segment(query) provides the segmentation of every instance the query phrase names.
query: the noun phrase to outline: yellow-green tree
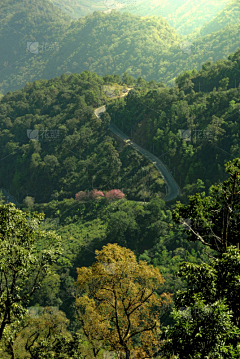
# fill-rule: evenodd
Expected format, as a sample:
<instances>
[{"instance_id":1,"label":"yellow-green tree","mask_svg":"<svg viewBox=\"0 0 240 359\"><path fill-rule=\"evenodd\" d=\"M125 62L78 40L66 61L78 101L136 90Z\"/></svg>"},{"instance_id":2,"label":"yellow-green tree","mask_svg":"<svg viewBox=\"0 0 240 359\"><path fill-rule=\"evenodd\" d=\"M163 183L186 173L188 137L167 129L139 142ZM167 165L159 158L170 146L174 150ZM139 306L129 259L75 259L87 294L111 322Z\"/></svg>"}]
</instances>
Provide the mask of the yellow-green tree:
<instances>
[{"instance_id":1,"label":"yellow-green tree","mask_svg":"<svg viewBox=\"0 0 240 359\"><path fill-rule=\"evenodd\" d=\"M102 347L106 350L112 350L125 353L127 359L130 350L134 350L135 356L140 359L145 358L151 358L153 354L157 351L158 341L157 337L160 332L160 321L171 301L171 294L166 294L158 295L157 291L164 282L164 279L160 273L158 268L148 265L146 261L141 261L137 262L136 257L132 251L126 248L123 248L116 244L109 244L103 247L101 251L96 250L96 262L90 267L77 268L78 277L75 285L78 291L76 302L76 311L84 332L92 348L94 357L99 357Z\"/></svg>"},{"instance_id":2,"label":"yellow-green tree","mask_svg":"<svg viewBox=\"0 0 240 359\"><path fill-rule=\"evenodd\" d=\"M66 329L70 321L66 317L65 313L54 308L46 307L45 308L39 307L33 307L33 309L42 309L39 313L33 316L30 314L26 315L22 321L19 324L15 322L12 324L5 327L3 338L3 345L5 349L1 354L7 358L16 358L20 359L33 358L32 352L36 348L41 348L40 344L42 340L48 340L49 347L57 335L61 334L65 337L71 339L72 337L70 333ZM6 356L8 352L10 355Z\"/></svg>"}]
</instances>

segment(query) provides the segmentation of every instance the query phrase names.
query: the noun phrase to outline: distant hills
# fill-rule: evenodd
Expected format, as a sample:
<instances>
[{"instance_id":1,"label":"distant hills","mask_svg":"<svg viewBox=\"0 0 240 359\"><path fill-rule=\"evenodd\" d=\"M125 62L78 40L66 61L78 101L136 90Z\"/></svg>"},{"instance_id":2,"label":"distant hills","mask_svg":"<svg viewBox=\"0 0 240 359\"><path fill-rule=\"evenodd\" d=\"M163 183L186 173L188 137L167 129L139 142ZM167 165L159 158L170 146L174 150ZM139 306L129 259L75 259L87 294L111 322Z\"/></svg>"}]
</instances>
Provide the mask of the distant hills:
<instances>
[{"instance_id":1,"label":"distant hills","mask_svg":"<svg viewBox=\"0 0 240 359\"><path fill-rule=\"evenodd\" d=\"M0 30L0 74L1 90L3 93L7 90L21 88L28 81L41 77L42 70L46 65L46 60L37 59L38 65L33 68L32 63L34 59L32 53L27 48L27 43L39 42L39 44L45 46L46 43L50 44L55 43L60 41L66 30L70 26L72 19L66 14L61 11L47 0L24 0L20 2L11 0L2 0L0 3L0 21L1 25Z\"/></svg>"},{"instance_id":2,"label":"distant hills","mask_svg":"<svg viewBox=\"0 0 240 359\"><path fill-rule=\"evenodd\" d=\"M123 12L127 11L134 15L147 16L160 16L165 18L169 23L179 34L186 35L198 28L202 27L206 23L212 20L223 7L228 4L229 0L160 0L162 1L154 0L85 0L51 0L53 4L57 5L62 10L75 19L88 15L96 11L112 11L109 9L114 9Z\"/></svg>"},{"instance_id":3,"label":"distant hills","mask_svg":"<svg viewBox=\"0 0 240 359\"><path fill-rule=\"evenodd\" d=\"M41 79L50 79L63 74L80 73L85 70L91 71L103 76L107 74L118 74L122 76L125 71L135 78L142 77L148 81L154 80L172 87L175 83L175 79L181 72L195 69L200 70L202 65L207 62L225 58L240 47L240 24L230 25L210 34L199 37L199 32L187 37L179 36L174 28L162 17L143 17L117 11L109 13L97 12L74 21L47 0L32 1L24 0L20 4L13 1L13 6L9 6L10 2L6 0L1 4L2 15L2 26L0 30L0 48L1 52L0 65L0 91L4 94L9 91L20 89L28 82Z\"/></svg>"},{"instance_id":4,"label":"distant hills","mask_svg":"<svg viewBox=\"0 0 240 359\"><path fill-rule=\"evenodd\" d=\"M226 4L228 4L229 0L182 0L181 4L178 8L173 11L170 11L166 17L164 16L171 26L174 27L178 34L187 35L196 30L201 28L204 24L209 22L216 16L219 11L223 9ZM174 0L171 1L174 2Z\"/></svg>"},{"instance_id":5,"label":"distant hills","mask_svg":"<svg viewBox=\"0 0 240 359\"><path fill-rule=\"evenodd\" d=\"M218 13L210 22L203 26L200 32L202 36L218 31L223 28L231 25L238 24L240 21L240 4L239 0L232 0L225 6L223 10Z\"/></svg>"}]
</instances>

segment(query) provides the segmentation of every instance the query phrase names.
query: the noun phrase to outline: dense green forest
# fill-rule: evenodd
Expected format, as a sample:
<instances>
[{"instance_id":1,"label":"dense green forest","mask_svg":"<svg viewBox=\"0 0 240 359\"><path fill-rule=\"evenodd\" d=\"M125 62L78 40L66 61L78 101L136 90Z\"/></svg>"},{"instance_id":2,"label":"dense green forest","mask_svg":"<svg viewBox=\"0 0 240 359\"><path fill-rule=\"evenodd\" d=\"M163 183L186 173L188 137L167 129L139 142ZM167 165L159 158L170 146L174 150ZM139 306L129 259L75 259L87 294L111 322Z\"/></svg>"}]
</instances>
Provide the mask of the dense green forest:
<instances>
[{"instance_id":1,"label":"dense green forest","mask_svg":"<svg viewBox=\"0 0 240 359\"><path fill-rule=\"evenodd\" d=\"M200 32L201 36L207 35L207 34L218 31L219 30L224 27L228 26L232 24L235 24L239 22L239 19L240 5L238 0L232 0L224 7L222 11L221 11L210 21L201 28Z\"/></svg>"},{"instance_id":2,"label":"dense green forest","mask_svg":"<svg viewBox=\"0 0 240 359\"><path fill-rule=\"evenodd\" d=\"M137 260L159 269L166 282L157 289L157 295L172 294L172 301L165 310L161 322L164 329L161 335L166 345L160 349L167 358L174 351L182 355L177 340L186 320L191 320L191 316L179 313L174 306L174 301L190 287L184 276L176 277L176 273L186 261L193 266L213 265L210 257L222 259L217 247L205 248L207 242L196 240L196 230L201 234L209 228L201 224L202 218L208 215L201 212L200 200L196 193L205 190L213 196L212 184L225 180L235 172L228 169L228 175L221 167L230 160L216 150L213 154L219 160L214 169L212 160L210 168L209 148L215 149L211 141L225 153L231 150L218 142L219 122L216 117L232 115L230 125L238 113L237 101L239 97L239 88L228 89L229 79L234 79L234 65L238 64L239 50L227 60L210 65L205 70L184 73L176 79L177 86L169 89L163 83L147 82L140 78L135 82L126 72L122 79L117 75L101 77L87 71L69 76L63 75L54 79L29 83L21 90L6 94L1 101L1 143L3 156L1 162L1 187L8 186L15 195L20 192L19 202L25 202L18 206L30 218L30 227L34 232L38 228L34 222L34 213L45 213L46 219L39 229L47 231L54 230L61 238L61 254L51 265L51 272L43 279L40 291L36 290L26 306L47 309L42 315L24 317L24 321L6 327L1 347L6 359L13 353L16 357L47 358L47 352L57 352L55 340L69 358L70 347L76 348L76 358L91 358L91 347L97 350L95 358L104 355L89 339L93 333L83 331L85 323L76 317L74 283L77 279L76 268L93 266L95 250L101 250L107 245L116 243L122 248L130 248ZM181 201L191 207L196 206L200 207L182 215L183 218L194 218L198 224L193 227L194 234L190 237L185 224L181 226L177 214L180 207L173 204L170 208L161 198L163 181L146 159L113 137L107 128L110 121L116 122L126 134L136 125L132 138L137 142L140 138L138 131L146 133L141 145L159 155L168 150L182 166L180 170L184 181ZM193 137L191 141L182 141L177 131L190 123L193 129L203 125L206 115L214 120L212 125L213 137L197 146ZM90 191L94 187L104 191L118 187L118 176L123 180L123 191L128 194L124 199L110 202L105 198L79 202L75 194L81 191ZM107 85L116 86L122 83L135 85L125 98L109 99L103 90ZM205 74L207 70L208 86L213 90L208 93L194 91L194 81ZM155 180L148 185L153 187L147 203L142 202L141 191L150 176ZM161 141L165 147L151 146L152 135L159 136L159 125L168 132L162 134ZM211 325L216 326L227 307L217 301L216 308L216 317ZM207 332L212 330L202 316L198 315L190 330L198 330L199 319ZM94 108L103 104L107 104L107 110L101 117L100 122L94 114ZM203 302L192 300L182 305L197 307L198 312L205 311ZM235 128L234 135L226 124L224 130L229 137L225 143L231 147L230 139L240 132ZM237 351L234 337L225 350L232 355ZM201 345L196 341L188 355L202 352ZM191 171L191 163L195 147L199 160ZM56 138L50 131L57 129L64 131ZM205 351L218 350L209 342ZM231 318L227 316L223 325L231 326ZM38 240L38 248L43 249L46 241ZM229 240L232 245L236 234L230 234ZM42 138L40 132L46 130L50 133ZM86 173L89 165L95 174ZM189 346L187 332L184 345ZM202 160L206 172L199 167ZM218 78L219 88L213 88ZM190 122L180 122L181 116ZM57 309L54 315L48 307ZM26 132L29 128L40 133ZM133 343L135 350L140 339ZM238 206L239 201L235 199L233 203ZM185 158L182 163L178 154ZM172 142L163 142L171 137ZM216 302L217 293L211 302ZM236 329L231 336L238 335ZM239 167L235 162L234 171ZM103 171L99 163L108 171ZM60 334L60 327L65 328ZM178 123L173 122L178 117Z\"/></svg>"},{"instance_id":3,"label":"dense green forest","mask_svg":"<svg viewBox=\"0 0 240 359\"><path fill-rule=\"evenodd\" d=\"M139 14L116 11L105 13L98 11L74 21L69 16L78 3L41 0L25 0L18 4L15 0L4 0L0 5L1 12L0 45L4 69L0 69L2 94L0 103L0 359L211 359L238 359L240 355L240 253L240 161L239 157L240 65L238 3L223 1L194 1L191 11L187 1L149 1L150 10L157 14L157 9L173 22L169 24L162 16L149 17L145 3L139 0ZM156 158L150 160L110 131L113 123L134 142L160 159L181 187L180 195L170 202L165 199L168 188L160 171L156 167ZM52 45L46 52L35 46L39 40ZM98 2L82 2L78 12L88 12L87 7ZM195 28L207 21L213 19L200 29ZM98 116L96 110L107 109ZM185 38L177 33L189 34Z\"/></svg>"},{"instance_id":4,"label":"dense green forest","mask_svg":"<svg viewBox=\"0 0 240 359\"><path fill-rule=\"evenodd\" d=\"M213 33L200 37L198 33L187 37L179 36L176 31L164 18L155 16L147 17L142 17L125 12L114 11L110 13L96 12L75 21L50 4L45 0L30 3L26 0L13 6L6 0L0 4L1 13L4 15L1 21L0 38L1 63L0 76L0 91L4 94L9 91L20 89L28 82L43 79L51 79L64 73L78 73L87 70L102 76L118 73L121 77L125 71L136 79L141 76L147 81L163 82L169 86L174 86L176 77L182 72L195 69L199 71L203 63L225 58L239 48L239 24L228 24ZM229 19L234 17L233 10ZM48 9L46 14L41 9Z\"/></svg>"},{"instance_id":5,"label":"dense green forest","mask_svg":"<svg viewBox=\"0 0 240 359\"><path fill-rule=\"evenodd\" d=\"M147 83L142 79L138 78L138 85L128 96L107 105L107 110L113 122L122 129L126 134L130 135L132 131L134 141L148 150L153 151L156 156L162 158L172 171L175 178L182 188L181 200L185 201L187 195L196 190L205 190L207 194L211 184L225 179L223 164L239 155L239 94L240 50L225 60L206 63L199 72L195 71L188 71L180 75L176 80L177 86L172 88L160 87L153 82ZM191 130L191 139L184 142L180 135L180 129Z\"/></svg>"},{"instance_id":6,"label":"dense green forest","mask_svg":"<svg viewBox=\"0 0 240 359\"><path fill-rule=\"evenodd\" d=\"M144 196L149 199L158 193L161 198L165 193L165 184L154 166L135 151L111 137L108 128L110 119L108 115L104 115L101 122L94 114L94 108L110 100L104 93L104 85L110 82L122 82L119 76L107 76L103 78L93 73L86 71L80 74L64 75L51 80L42 80L29 83L21 90L6 94L1 101L0 109L1 135L1 155L3 159L0 163L1 173L0 177L1 187L8 189L21 203L26 196L33 196L37 202L48 202L52 199L61 200L65 198L74 198L76 193L80 191L89 191L95 188L106 191L116 188L121 188L128 199L143 199L143 191L147 192ZM10 156L11 160L4 160Z\"/></svg>"},{"instance_id":7,"label":"dense green forest","mask_svg":"<svg viewBox=\"0 0 240 359\"><path fill-rule=\"evenodd\" d=\"M26 299L23 303L16 301L16 295L11 299L6 291L7 302L1 297L2 308L10 310L11 322L7 322L1 317L1 324L5 327L0 343L3 358L81 358L102 358L113 349L122 348L113 343L105 342L105 336L99 337L89 319L95 320L95 325L101 325L93 315L97 308L90 311L89 306L78 316L73 315L78 307L74 301L79 295L85 302L87 287L82 287L83 291L74 291L74 283L81 282L83 277L76 276L76 267L81 266L82 274L92 265L92 276L96 265L102 270L104 262L108 267L101 278L111 284L114 279L118 283L120 273L113 272L112 266L123 263L125 274L132 283L137 283L134 272L130 268L123 251L128 248L136 260L146 268L145 275L155 267L163 276L166 281L157 286L156 298L166 298L167 293L174 294L175 307L172 301L161 309L161 330L155 352L164 354L164 358L201 358L205 353L217 358L221 352L224 358L237 358L239 354L239 310L238 306L239 290L239 250L232 247L239 244L239 209L240 163L237 159L225 165L229 177L223 184L212 186L209 197L203 195L190 196L190 204L186 206L178 202L173 211L169 210L161 199L157 198L145 204L123 200L108 203L103 199L86 203L76 202L72 200L54 201L47 204L35 204L28 202L28 207L22 207L23 212L14 209L14 204L4 205L4 198L1 199L0 214L2 234L1 246L5 246L5 252L1 251L2 270L11 282L11 272L22 274L22 262L31 260L26 255L26 251L36 251L43 254L38 259L41 267L44 259L50 264L45 271L40 291L36 288L34 295L29 300L26 293L26 288L33 283L31 277L26 287L27 276L25 276L20 288L15 284L13 293L18 293ZM145 350L146 341L139 346L141 339L137 337L128 348L132 353L137 352L139 358L150 358L150 346ZM43 223L36 211L43 211L48 215L60 216L60 225L56 228L53 221ZM23 241L22 234L25 229L24 244L18 246L18 252L14 251L15 245L9 245L12 230L15 234L14 241ZM25 314L24 302L35 308L35 315L26 314L20 317L20 312ZM93 303L91 297L91 288L95 290L97 283L93 281L89 288L89 304ZM193 223L186 221L180 227L179 222L180 217L193 218ZM94 252L103 255L102 261L94 262ZM223 230L225 234L218 243L214 239ZM105 322L108 316L106 309L100 309ZM114 257L114 249L119 254ZM126 292L129 299L132 293ZM139 285L145 287L140 280ZM32 262L36 267L39 263ZM36 245L32 246L35 238ZM39 311L45 307L44 312Z\"/></svg>"},{"instance_id":8,"label":"dense green forest","mask_svg":"<svg viewBox=\"0 0 240 359\"><path fill-rule=\"evenodd\" d=\"M183 0L163 0L160 2L156 0L124 0L120 1L102 0L90 0L86 1L82 0L75 0L77 1L69 0L65 1L61 0L50 0L64 12L71 16L74 19L91 14L95 11L108 11L111 9L115 9L124 12L126 11L134 15L147 16L160 16L166 19L172 27L174 27L179 34L186 35L198 28L202 27L207 22L211 21L218 12L222 10L224 6L228 4L230 0L207 0L197 0L191 1L191 5L189 7L189 1Z\"/></svg>"}]
</instances>

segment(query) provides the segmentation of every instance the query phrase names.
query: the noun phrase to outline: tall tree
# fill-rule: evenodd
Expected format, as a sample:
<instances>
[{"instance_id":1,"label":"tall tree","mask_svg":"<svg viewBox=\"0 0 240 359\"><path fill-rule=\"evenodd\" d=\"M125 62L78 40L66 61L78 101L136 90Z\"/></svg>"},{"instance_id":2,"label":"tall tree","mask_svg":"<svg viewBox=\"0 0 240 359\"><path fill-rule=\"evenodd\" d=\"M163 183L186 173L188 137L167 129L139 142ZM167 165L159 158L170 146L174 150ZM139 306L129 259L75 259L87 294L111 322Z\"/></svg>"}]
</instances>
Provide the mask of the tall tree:
<instances>
[{"instance_id":1,"label":"tall tree","mask_svg":"<svg viewBox=\"0 0 240 359\"><path fill-rule=\"evenodd\" d=\"M59 311L57 307L54 308L46 307L37 307L32 307L28 314L21 321L7 326L4 332L3 343L7 351L11 353L12 359L16 358L21 359L26 358L26 354L31 354L31 358L34 358L35 349L41 349L41 341L47 341L50 347L57 335L61 333L65 337L71 339L71 334L67 332L66 328L69 321L66 317L65 313Z\"/></svg>"},{"instance_id":2,"label":"tall tree","mask_svg":"<svg viewBox=\"0 0 240 359\"><path fill-rule=\"evenodd\" d=\"M120 247L116 244L109 244L100 251L95 251L97 261L89 268L77 268L78 277L75 285L79 291L76 300L76 305L78 316L85 334L93 349L94 357L97 357L101 347L101 342L106 349L125 353L126 359L133 348L139 359L144 358L152 358L152 356L157 349L157 335L160 331L160 320L171 301L171 294L163 293L160 297L156 292L159 287L165 282L159 271L159 269L147 264L145 260L137 262L135 255L130 249Z\"/></svg>"},{"instance_id":3,"label":"tall tree","mask_svg":"<svg viewBox=\"0 0 240 359\"><path fill-rule=\"evenodd\" d=\"M193 241L199 240L205 245L221 253L224 253L229 245L235 245L239 250L240 214L240 159L238 158L225 164L226 170L231 176L223 183L210 187L210 196L205 197L205 192L199 193L193 196L189 196L189 205L183 205L178 201L173 212L173 217L174 221L182 223L189 236L188 240Z\"/></svg>"},{"instance_id":4,"label":"tall tree","mask_svg":"<svg viewBox=\"0 0 240 359\"><path fill-rule=\"evenodd\" d=\"M40 288L42 281L51 271L51 264L56 261L62 252L61 245L61 238L52 231L47 232L40 230L39 223L44 219L44 214L38 214L34 212L31 217L29 212L24 212L16 208L14 204L10 203L4 205L0 205L0 341L2 337L5 327L15 321L21 320L26 313L26 307L30 300L33 293Z\"/></svg>"},{"instance_id":5,"label":"tall tree","mask_svg":"<svg viewBox=\"0 0 240 359\"><path fill-rule=\"evenodd\" d=\"M240 294L239 283L240 261L240 254L236 247L230 246L222 257L215 260L209 266L205 263L199 265L191 263L182 263L177 274L178 277L183 277L187 280L188 290L181 290L176 293L175 308L172 313L175 322L173 327L164 328L162 339L165 337L166 341L163 346L163 350L169 359L172 352L185 359L197 358L202 359L209 355L212 358L239 358L240 352L240 347L239 343L240 335L240 319L239 300Z\"/></svg>"}]
</instances>

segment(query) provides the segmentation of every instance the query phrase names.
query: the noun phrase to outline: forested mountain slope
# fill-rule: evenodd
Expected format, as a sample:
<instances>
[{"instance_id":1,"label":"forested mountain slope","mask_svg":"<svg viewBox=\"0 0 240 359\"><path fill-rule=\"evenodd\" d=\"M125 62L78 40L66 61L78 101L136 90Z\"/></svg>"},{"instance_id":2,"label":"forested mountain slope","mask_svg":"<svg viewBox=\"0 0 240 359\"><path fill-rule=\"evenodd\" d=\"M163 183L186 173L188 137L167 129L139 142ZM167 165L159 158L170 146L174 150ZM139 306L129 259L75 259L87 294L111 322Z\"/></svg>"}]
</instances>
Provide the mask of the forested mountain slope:
<instances>
[{"instance_id":1,"label":"forested mountain slope","mask_svg":"<svg viewBox=\"0 0 240 359\"><path fill-rule=\"evenodd\" d=\"M215 322L224 328L218 336L223 342L233 327L233 320L228 318L228 330L224 330L228 309L235 308L234 319L239 317L239 258L216 252L217 245L206 247L191 233L192 244L178 218L178 209L185 220L194 218L199 233L204 235L210 229L205 227L202 218L214 218L213 229L220 233L227 212L229 227L225 233L228 243L238 243L239 224L239 167L230 166L229 172L237 170L233 177L234 203L227 203L229 187L216 188L215 198L200 200L201 196L209 195L210 186L222 182L228 177L223 165L240 155L240 76L240 48L226 60L222 59L239 45L239 24L224 28L199 40L198 46L179 46L181 39L165 20L160 18L143 18L117 12L105 14L99 12L69 24L67 18L62 20L63 32L59 32L59 38L62 42L55 54L51 53L45 63L34 54L24 74L19 71L18 86L23 82L28 71L38 78L50 76L55 69L62 75L46 80L28 81L23 88L13 92L7 92L0 100L0 187L5 188L21 202L19 208L28 211L25 232L16 227L22 221L20 212L15 223L1 215L2 240L8 251L8 257L2 249L0 261L2 272L9 264L13 251L6 239L13 228L17 228L20 241L17 252L27 236L36 236L38 249L44 249L49 233L44 237L39 236L38 227L48 230L56 229L57 234L61 235L63 252L56 262L51 263L52 273L46 277L40 290L34 293L28 305L55 306L64 312L70 321L68 329L73 335L77 331L84 343L84 358L90 358L91 344L84 335L79 321L74 314L74 282L77 278L76 268L90 267L95 260L95 250L100 250L109 243L132 249L138 261L142 260L160 270L166 282L156 289L156 294L172 293L178 317L175 327L175 340L184 359L186 349L197 344L194 353L203 357L202 345L201 328L215 344L213 331L206 329L211 321L202 315L187 318L180 306L194 306L193 296L206 300L206 305L216 309L216 302L230 295L227 301L229 308L217 307L224 320ZM180 201L192 205L183 212L180 203L167 204L162 200L166 189L162 178L153 166L138 153L113 137L108 128L110 121L115 124L135 142L161 158L169 167L182 190ZM25 359L26 339L42 326L41 318L34 318L28 333L18 327L9 329L0 344L1 355L9 359L15 330L15 356ZM90 191L94 188L104 193L112 189L122 189L126 198L117 201L104 197L81 200L80 191ZM48 221L40 225L30 221L34 211L45 213ZM127 85L135 85L126 97L109 96L110 87L122 93ZM97 71L85 71L68 75L62 73L63 67L72 72L82 65ZM106 104L107 109L100 121L94 114L94 108ZM161 324L174 324L170 314L173 302L161 320ZM11 86L16 75L14 70L1 86ZM55 330L59 321L51 316L49 322ZM125 69L137 77L136 82L126 73L120 78ZM35 17L33 10L33 17L25 18L26 29ZM196 196L196 209L193 205L194 199L186 196L206 192ZM37 335L33 347L38 350L40 339ZM200 47L211 41L213 50ZM176 85L168 88L163 82L172 84L175 76ZM63 65L59 57L65 54L67 58ZM182 276L175 276L182 264ZM153 75L162 82L149 81ZM98 72L116 74L100 76ZM15 274L17 260L11 268ZM206 239L215 242L210 233ZM30 253L29 259L35 265L34 258ZM188 71L179 73L185 66ZM80 294L87 294L84 287ZM0 194L0 205L4 202ZM184 340L179 335L180 329ZM186 289L185 293L177 292ZM56 350L56 358L60 351Z\"/></svg>"},{"instance_id":2,"label":"forested mountain slope","mask_svg":"<svg viewBox=\"0 0 240 359\"><path fill-rule=\"evenodd\" d=\"M69 0L65 1L61 0L50 0L63 11L75 19L87 15L96 11L108 11L111 9L115 9L123 12L127 11L134 15L147 16L155 16L155 15L163 17L167 20L172 27L174 27L179 34L185 35L190 33L196 29L202 27L205 23L210 21L229 1L229 0L167 0L163 0L160 2L156 0L123 0L119 1L111 0L91 0L87 1L83 0Z\"/></svg>"},{"instance_id":3,"label":"forested mountain slope","mask_svg":"<svg viewBox=\"0 0 240 359\"><path fill-rule=\"evenodd\" d=\"M57 7L51 5L50 9L53 13L50 17L51 21L43 20L46 14L38 9L47 7L47 1L37 7L33 7L28 10L28 0L23 0L27 2L17 7L16 12L7 6L2 6L4 15L0 34L2 38L1 45L1 51L4 55L1 59L1 93L20 88L27 82L42 79L48 79L61 75L65 72L80 72L86 69L95 69L100 74L118 72L123 73L126 68L134 67L134 73L138 74L142 72L141 68L145 67L145 73L152 73L144 58L140 59L142 53L147 51L146 58L153 57L153 50L157 43L157 52L162 54L168 50L173 42L178 41L178 36L165 20L156 18L148 21L129 14L104 14L99 12L75 22L62 13L63 20L55 21L53 8L57 9L56 14L60 13ZM137 69L133 62L136 58L141 69ZM27 48L30 42L34 43ZM19 15L22 20L18 21Z\"/></svg>"},{"instance_id":4,"label":"forested mountain slope","mask_svg":"<svg viewBox=\"0 0 240 359\"><path fill-rule=\"evenodd\" d=\"M176 78L181 72L195 68L199 70L204 62L222 59L238 49L240 36L239 25L232 25L217 32L200 38L192 38L191 42L187 42L177 34L175 30L162 17L146 17L142 18L128 13L123 14L118 11L114 11L109 14L98 12L75 21L68 21L64 16L55 27L55 20L50 23L42 21L45 13L39 11L27 13L27 2L25 7L20 8L14 16L10 15L5 17L0 33L2 37L1 48L4 55L2 58L0 76L0 89L3 94L8 91L22 88L27 82L42 79L48 79L60 76L64 73L79 73L85 70L93 71L102 76L117 73L121 76L126 71L135 78L141 76L148 81L153 80L173 86ZM19 12L26 14L21 16L25 22L18 21ZM32 33L32 26L35 30ZM53 14L49 17L53 19Z\"/></svg>"},{"instance_id":5,"label":"forested mountain slope","mask_svg":"<svg viewBox=\"0 0 240 359\"><path fill-rule=\"evenodd\" d=\"M115 124L121 128L123 122L123 131L129 135L132 129L133 135L133 141L141 145L143 140L143 146L150 151L154 149L154 155L162 157L170 167L178 183L181 181L183 196L195 189L207 191L212 184L225 179L225 174L223 170L223 164L232 159L239 156L240 151L239 142L240 131L239 122L240 99L239 95L240 87L239 77L240 65L240 50L226 60L204 66L200 72L189 71L179 76L176 80L178 86L171 88L154 88L154 84L151 91L142 79L138 81L138 87L125 98L107 106L107 110ZM190 130L189 139L184 141L180 134L180 130Z\"/></svg>"},{"instance_id":6,"label":"forested mountain slope","mask_svg":"<svg viewBox=\"0 0 240 359\"><path fill-rule=\"evenodd\" d=\"M28 195L35 197L37 202L46 202L52 199L74 198L76 193L80 191L89 191L94 188L105 190L120 188L132 199L141 199L143 189L147 190L146 198L151 197L149 190L153 193L160 193L165 194L164 181L151 163L129 147L115 141L108 131L109 117L103 118L101 122L94 114L94 108L99 104L107 102L108 98L104 92L105 83L121 82L119 75L103 78L86 71L79 75L63 76L48 81L44 80L26 84L22 90L6 94L0 101L0 150L1 154L0 169L0 187L7 189L21 202Z\"/></svg>"},{"instance_id":7,"label":"forested mountain slope","mask_svg":"<svg viewBox=\"0 0 240 359\"><path fill-rule=\"evenodd\" d=\"M211 1L203 0L186 0L174 11L170 11L168 15L165 17L169 24L174 27L179 34L185 35L189 34L198 28L201 28L205 23L210 21L230 0L209 0Z\"/></svg>"},{"instance_id":8,"label":"forested mountain slope","mask_svg":"<svg viewBox=\"0 0 240 359\"><path fill-rule=\"evenodd\" d=\"M238 24L239 23L240 15L240 4L238 0L233 0L225 6L223 10L218 13L212 20L205 25L204 25L200 31L201 36L203 36L209 34L213 32L216 32L223 28L234 24Z\"/></svg>"},{"instance_id":9,"label":"forested mountain slope","mask_svg":"<svg viewBox=\"0 0 240 359\"><path fill-rule=\"evenodd\" d=\"M47 43L48 52L51 45L53 52L59 47L59 43L72 21L70 17L61 11L47 0L24 0L20 2L13 0L3 0L0 4L0 19L1 23L0 32L0 51L1 55L0 62L0 74L1 82L6 82L3 88L10 89L21 88L27 82L37 77L39 79L42 73L42 69L47 65L46 59L34 58L36 42L44 48ZM32 72L27 69L35 59L37 64ZM2 92L4 92L1 85Z\"/></svg>"}]
</instances>

